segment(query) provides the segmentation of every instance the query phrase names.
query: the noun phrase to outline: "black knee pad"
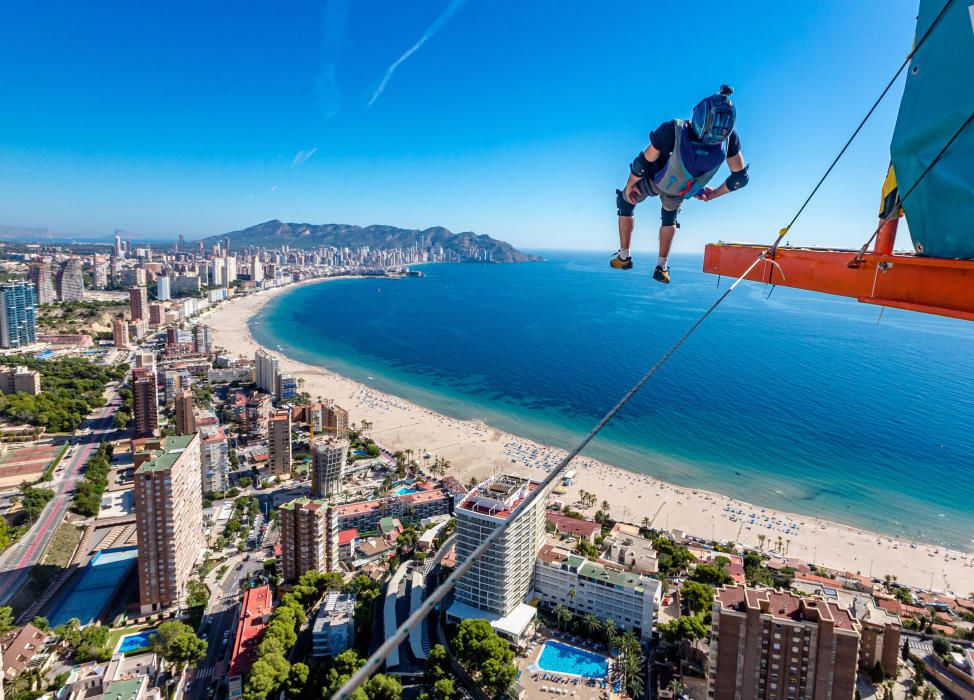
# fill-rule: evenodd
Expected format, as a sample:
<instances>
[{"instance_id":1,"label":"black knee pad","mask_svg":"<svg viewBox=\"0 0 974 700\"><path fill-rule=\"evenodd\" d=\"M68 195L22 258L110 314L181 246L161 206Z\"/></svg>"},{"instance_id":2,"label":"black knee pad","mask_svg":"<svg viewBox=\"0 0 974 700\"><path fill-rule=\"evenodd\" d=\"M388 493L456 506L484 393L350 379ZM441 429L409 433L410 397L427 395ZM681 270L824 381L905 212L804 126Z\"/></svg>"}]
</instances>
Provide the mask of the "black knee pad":
<instances>
[{"instance_id":1,"label":"black knee pad","mask_svg":"<svg viewBox=\"0 0 974 700\"><path fill-rule=\"evenodd\" d=\"M629 202L625 197L622 191L616 189L617 199L616 197L617 211L619 216L628 217L633 217L635 205Z\"/></svg>"},{"instance_id":2,"label":"black knee pad","mask_svg":"<svg viewBox=\"0 0 974 700\"><path fill-rule=\"evenodd\" d=\"M661 224L664 226L675 226L679 229L679 224L677 220L679 209L671 211L661 207Z\"/></svg>"}]
</instances>

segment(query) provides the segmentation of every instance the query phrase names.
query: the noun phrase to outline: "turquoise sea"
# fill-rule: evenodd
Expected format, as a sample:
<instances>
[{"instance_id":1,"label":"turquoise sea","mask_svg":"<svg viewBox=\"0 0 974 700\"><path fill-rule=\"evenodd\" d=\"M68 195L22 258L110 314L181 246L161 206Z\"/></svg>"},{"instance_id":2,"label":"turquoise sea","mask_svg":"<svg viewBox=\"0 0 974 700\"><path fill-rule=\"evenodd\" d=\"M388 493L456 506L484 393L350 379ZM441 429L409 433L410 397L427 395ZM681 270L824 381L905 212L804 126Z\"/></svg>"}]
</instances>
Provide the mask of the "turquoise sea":
<instances>
[{"instance_id":1,"label":"turquoise sea","mask_svg":"<svg viewBox=\"0 0 974 700\"><path fill-rule=\"evenodd\" d=\"M759 504L827 518L896 535L971 549L974 541L974 324L887 309L880 320L878 307L778 287L768 299L766 287L752 283L740 286L587 450L592 457L680 484L716 491ZM631 272L609 270L605 254L544 251L549 262L517 265L425 265L425 278L346 280L300 287L273 300L250 324L255 339L296 359L326 367L364 383L458 418L477 418L506 431L567 449L651 366L717 296L717 279L701 273L699 256L672 259L673 283L667 287L650 281L652 257L643 256Z\"/></svg>"}]
</instances>

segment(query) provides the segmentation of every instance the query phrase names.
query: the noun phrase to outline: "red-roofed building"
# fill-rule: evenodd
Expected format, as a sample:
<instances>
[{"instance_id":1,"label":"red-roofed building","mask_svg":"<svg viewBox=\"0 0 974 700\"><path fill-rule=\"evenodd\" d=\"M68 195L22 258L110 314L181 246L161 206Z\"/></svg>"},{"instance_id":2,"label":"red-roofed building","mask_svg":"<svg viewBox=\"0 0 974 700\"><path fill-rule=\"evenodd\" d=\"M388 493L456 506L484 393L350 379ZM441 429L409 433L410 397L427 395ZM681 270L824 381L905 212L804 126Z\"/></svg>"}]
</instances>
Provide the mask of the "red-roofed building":
<instances>
[{"instance_id":1,"label":"red-roofed building","mask_svg":"<svg viewBox=\"0 0 974 700\"><path fill-rule=\"evenodd\" d=\"M596 537L601 534L601 525L597 522L573 518L551 511L546 511L546 521L554 525L556 533L584 539L594 546Z\"/></svg>"},{"instance_id":2,"label":"red-roofed building","mask_svg":"<svg viewBox=\"0 0 974 700\"><path fill-rule=\"evenodd\" d=\"M242 696L243 679L257 659L257 650L273 609L273 599L271 589L267 584L249 589L245 592L236 627L229 668L227 673L229 681L229 698L238 698Z\"/></svg>"},{"instance_id":3,"label":"red-roofed building","mask_svg":"<svg viewBox=\"0 0 974 700\"><path fill-rule=\"evenodd\" d=\"M338 533L338 542L339 558L344 561L352 559L355 551L356 543L359 534L357 529L353 528L349 528Z\"/></svg>"}]
</instances>

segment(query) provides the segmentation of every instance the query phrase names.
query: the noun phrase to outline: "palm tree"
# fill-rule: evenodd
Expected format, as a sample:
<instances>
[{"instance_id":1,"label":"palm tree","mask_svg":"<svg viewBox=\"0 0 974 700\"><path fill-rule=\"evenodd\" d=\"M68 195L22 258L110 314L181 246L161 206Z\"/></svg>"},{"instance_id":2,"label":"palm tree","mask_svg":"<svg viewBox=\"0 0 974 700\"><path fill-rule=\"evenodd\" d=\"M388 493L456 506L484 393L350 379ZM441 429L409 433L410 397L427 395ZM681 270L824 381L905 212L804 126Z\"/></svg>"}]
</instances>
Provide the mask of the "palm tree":
<instances>
[{"instance_id":1,"label":"palm tree","mask_svg":"<svg viewBox=\"0 0 974 700\"><path fill-rule=\"evenodd\" d=\"M575 588L574 587L570 587L568 592L568 596L573 608L574 600L577 594L577 592Z\"/></svg>"},{"instance_id":2,"label":"palm tree","mask_svg":"<svg viewBox=\"0 0 974 700\"><path fill-rule=\"evenodd\" d=\"M790 548L791 539L790 538L786 540L785 553L787 554Z\"/></svg>"},{"instance_id":3,"label":"palm tree","mask_svg":"<svg viewBox=\"0 0 974 700\"><path fill-rule=\"evenodd\" d=\"M597 616L592 613L588 613L583 617L582 622L583 627L590 637L596 634L601 628L601 622Z\"/></svg>"},{"instance_id":4,"label":"palm tree","mask_svg":"<svg viewBox=\"0 0 974 700\"><path fill-rule=\"evenodd\" d=\"M617 626L615 622L612 618L607 618L604 624L604 630L605 638L608 645L611 639L616 636Z\"/></svg>"},{"instance_id":5,"label":"palm tree","mask_svg":"<svg viewBox=\"0 0 974 700\"><path fill-rule=\"evenodd\" d=\"M563 625L571 619L572 615L570 611L563 605L559 604L554 608L554 613L559 625L559 629L563 629Z\"/></svg>"},{"instance_id":6,"label":"palm tree","mask_svg":"<svg viewBox=\"0 0 974 700\"><path fill-rule=\"evenodd\" d=\"M767 536L763 534L759 534L758 537L759 544L759 548L762 549L764 548L764 542Z\"/></svg>"},{"instance_id":7,"label":"palm tree","mask_svg":"<svg viewBox=\"0 0 974 700\"><path fill-rule=\"evenodd\" d=\"M780 552L782 547L783 542L783 538L779 535L777 537L777 547Z\"/></svg>"},{"instance_id":8,"label":"palm tree","mask_svg":"<svg viewBox=\"0 0 974 700\"><path fill-rule=\"evenodd\" d=\"M649 530L651 525L651 521L649 517L644 517L642 521L642 527L647 530Z\"/></svg>"},{"instance_id":9,"label":"palm tree","mask_svg":"<svg viewBox=\"0 0 974 700\"><path fill-rule=\"evenodd\" d=\"M603 500L601 505L601 509L607 516L609 513L611 508L610 504L607 500Z\"/></svg>"}]
</instances>

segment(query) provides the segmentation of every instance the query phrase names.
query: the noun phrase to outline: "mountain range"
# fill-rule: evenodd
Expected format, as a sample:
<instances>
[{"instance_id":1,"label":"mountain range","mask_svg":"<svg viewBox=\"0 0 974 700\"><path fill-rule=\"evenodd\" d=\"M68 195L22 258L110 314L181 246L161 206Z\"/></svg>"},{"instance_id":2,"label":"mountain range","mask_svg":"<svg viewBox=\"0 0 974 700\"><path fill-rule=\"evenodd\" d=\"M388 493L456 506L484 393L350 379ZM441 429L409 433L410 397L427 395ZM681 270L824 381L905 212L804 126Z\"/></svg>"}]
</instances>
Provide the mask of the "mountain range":
<instances>
[{"instance_id":1,"label":"mountain range","mask_svg":"<svg viewBox=\"0 0 974 700\"><path fill-rule=\"evenodd\" d=\"M324 246L355 248L365 246L375 249L410 248L421 245L425 248L440 247L466 260L483 260L483 251L487 251L492 262L525 262L543 260L538 257L521 252L508 243L483 234L468 232L454 233L443 227L433 227L422 230L406 229L383 225L360 226L341 224L286 223L279 220L271 220L245 229L203 239L203 244L215 244L228 237L232 249L239 249L245 246L275 248L287 245L293 248L308 249Z\"/></svg>"}]
</instances>

